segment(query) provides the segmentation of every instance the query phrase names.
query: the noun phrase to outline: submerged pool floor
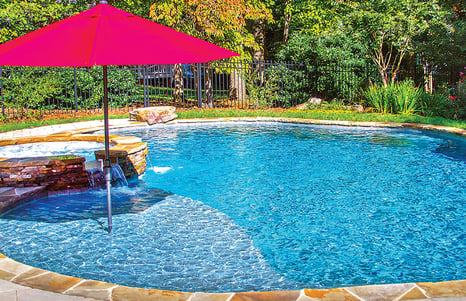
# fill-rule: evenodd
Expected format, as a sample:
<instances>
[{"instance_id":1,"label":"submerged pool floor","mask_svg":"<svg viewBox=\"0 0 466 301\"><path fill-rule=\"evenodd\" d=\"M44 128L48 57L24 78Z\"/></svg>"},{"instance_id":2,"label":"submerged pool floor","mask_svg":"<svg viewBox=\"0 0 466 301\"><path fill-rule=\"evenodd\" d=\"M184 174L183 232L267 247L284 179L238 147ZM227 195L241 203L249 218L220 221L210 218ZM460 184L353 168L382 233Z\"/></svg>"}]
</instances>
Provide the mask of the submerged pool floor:
<instances>
[{"instance_id":1,"label":"submerged pool floor","mask_svg":"<svg viewBox=\"0 0 466 301\"><path fill-rule=\"evenodd\" d=\"M0 251L12 258L30 265L65 274L132 286L188 291L243 291L333 287L354 285L465 279L465 213L463 209L466 198L465 140L457 137L412 130L259 124L252 125L225 124L221 125L169 126L119 132L142 137L149 144L151 167L128 187L114 189L115 207L114 232L110 235L103 230L105 222L105 193L97 191L71 196L56 196L34 202L11 211L0 219Z\"/></svg>"}]
</instances>

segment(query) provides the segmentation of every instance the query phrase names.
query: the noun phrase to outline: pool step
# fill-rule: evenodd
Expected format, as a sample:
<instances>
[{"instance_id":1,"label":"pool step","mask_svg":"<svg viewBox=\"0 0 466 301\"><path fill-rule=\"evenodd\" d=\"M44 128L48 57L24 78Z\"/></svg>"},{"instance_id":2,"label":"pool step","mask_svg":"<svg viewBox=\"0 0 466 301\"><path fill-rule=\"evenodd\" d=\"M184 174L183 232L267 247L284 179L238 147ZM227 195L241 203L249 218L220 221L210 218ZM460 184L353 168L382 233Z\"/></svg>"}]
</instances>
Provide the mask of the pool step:
<instances>
[{"instance_id":1,"label":"pool step","mask_svg":"<svg viewBox=\"0 0 466 301\"><path fill-rule=\"evenodd\" d=\"M46 194L45 189L46 191L46 186L39 186L35 187L22 187L18 188L12 187L0 187L0 214L22 203L31 199L31 198L41 194Z\"/></svg>"}]
</instances>

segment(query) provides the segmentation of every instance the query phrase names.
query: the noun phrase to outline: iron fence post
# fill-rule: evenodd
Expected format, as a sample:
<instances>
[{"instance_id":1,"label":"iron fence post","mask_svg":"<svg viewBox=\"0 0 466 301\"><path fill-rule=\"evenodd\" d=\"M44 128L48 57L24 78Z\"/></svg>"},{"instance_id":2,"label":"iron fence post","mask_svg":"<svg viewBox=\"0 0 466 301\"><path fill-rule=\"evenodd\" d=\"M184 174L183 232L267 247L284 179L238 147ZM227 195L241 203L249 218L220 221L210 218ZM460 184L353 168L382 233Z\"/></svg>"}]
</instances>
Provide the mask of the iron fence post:
<instances>
[{"instance_id":1,"label":"iron fence post","mask_svg":"<svg viewBox=\"0 0 466 301\"><path fill-rule=\"evenodd\" d=\"M4 100L3 89L3 69L1 65L0 67L0 90L2 106L2 116L6 115L5 114Z\"/></svg>"},{"instance_id":2,"label":"iron fence post","mask_svg":"<svg viewBox=\"0 0 466 301\"><path fill-rule=\"evenodd\" d=\"M147 66L143 66L143 95L144 107L145 107L149 106L147 104Z\"/></svg>"},{"instance_id":3,"label":"iron fence post","mask_svg":"<svg viewBox=\"0 0 466 301\"><path fill-rule=\"evenodd\" d=\"M77 74L76 67L74 67L74 88L75 104L75 111L77 114L78 110L78 103L77 86Z\"/></svg>"},{"instance_id":4,"label":"iron fence post","mask_svg":"<svg viewBox=\"0 0 466 301\"><path fill-rule=\"evenodd\" d=\"M202 108L202 91L201 82L202 84L201 74L202 70L201 69L201 63L197 63L197 84L197 93L198 107L201 108Z\"/></svg>"}]
</instances>

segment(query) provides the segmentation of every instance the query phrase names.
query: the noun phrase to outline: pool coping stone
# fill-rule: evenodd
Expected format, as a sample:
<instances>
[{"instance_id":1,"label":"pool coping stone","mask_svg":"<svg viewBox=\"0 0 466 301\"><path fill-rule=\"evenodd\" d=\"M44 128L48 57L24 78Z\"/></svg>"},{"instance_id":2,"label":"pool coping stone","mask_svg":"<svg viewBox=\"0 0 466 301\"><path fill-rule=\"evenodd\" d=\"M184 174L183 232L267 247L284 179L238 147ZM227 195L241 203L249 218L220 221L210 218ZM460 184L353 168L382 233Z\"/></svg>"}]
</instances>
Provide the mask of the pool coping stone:
<instances>
[{"instance_id":1,"label":"pool coping stone","mask_svg":"<svg viewBox=\"0 0 466 301\"><path fill-rule=\"evenodd\" d=\"M306 301L341 300L369 301L388 300L445 300L449 301L460 300L466 300L466 280L458 280L438 282L428 282L372 285L322 289L307 289L288 291L243 292L220 293L184 292L130 287L93 280L88 280L56 273L29 266L15 261L0 253L0 298L13 296L11 300L16 300L22 294L29 294L31 300L99 300L161 300L172 301L176 300L197 301L237 301L288 300ZM346 126L401 128L427 130L466 136L466 130L450 127L424 124L322 120L274 117L233 117L227 118L184 119L171 121L166 124L183 124L229 122L268 122ZM36 136L35 141L40 140L37 136L54 136L54 140L62 137L65 142L75 138L84 141L88 139L98 139L92 133L103 129L103 120L38 127L37 128L0 133L0 140L19 139ZM125 119L110 119L110 128L148 127L146 123L136 122ZM136 143L138 138L134 139L127 137L111 135L117 144L120 137L123 144Z\"/></svg>"}]
</instances>

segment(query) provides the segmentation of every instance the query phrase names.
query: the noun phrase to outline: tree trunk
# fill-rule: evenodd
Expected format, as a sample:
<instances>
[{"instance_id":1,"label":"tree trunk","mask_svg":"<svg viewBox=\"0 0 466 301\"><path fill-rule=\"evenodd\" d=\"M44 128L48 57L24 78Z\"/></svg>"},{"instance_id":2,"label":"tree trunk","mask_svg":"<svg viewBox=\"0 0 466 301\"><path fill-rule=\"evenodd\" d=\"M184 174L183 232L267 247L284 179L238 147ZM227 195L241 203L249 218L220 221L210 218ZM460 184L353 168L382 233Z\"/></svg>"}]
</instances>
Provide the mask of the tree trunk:
<instances>
[{"instance_id":1,"label":"tree trunk","mask_svg":"<svg viewBox=\"0 0 466 301\"><path fill-rule=\"evenodd\" d=\"M431 65L427 62L423 62L424 78L424 82L425 92L430 93L434 92L433 91L433 74Z\"/></svg>"},{"instance_id":2,"label":"tree trunk","mask_svg":"<svg viewBox=\"0 0 466 301\"><path fill-rule=\"evenodd\" d=\"M236 65L232 72L230 76L229 99L230 102L234 102L237 106L235 107L246 108L250 105L246 101L246 85L242 75L238 70L242 70L241 62L237 61L236 62L232 61L232 63L236 63Z\"/></svg>"},{"instance_id":3,"label":"tree trunk","mask_svg":"<svg viewBox=\"0 0 466 301\"><path fill-rule=\"evenodd\" d=\"M194 88L196 92L196 98L198 101L198 107L201 108L202 108L202 95L200 95L202 92L199 86L198 75L199 77L199 72L201 72L201 70L199 70L198 65L201 65L199 64L191 64L191 69L193 73L194 81Z\"/></svg>"},{"instance_id":4,"label":"tree trunk","mask_svg":"<svg viewBox=\"0 0 466 301\"><path fill-rule=\"evenodd\" d=\"M173 69L174 85L174 96L175 106L184 102L184 89L183 76L183 72L182 65L180 64L175 64Z\"/></svg>"},{"instance_id":5,"label":"tree trunk","mask_svg":"<svg viewBox=\"0 0 466 301\"><path fill-rule=\"evenodd\" d=\"M416 59L415 54L414 52L410 52L407 59L408 61L408 77L413 80L414 83L416 79Z\"/></svg>"},{"instance_id":6,"label":"tree trunk","mask_svg":"<svg viewBox=\"0 0 466 301\"><path fill-rule=\"evenodd\" d=\"M254 23L254 27L253 32L254 30L254 36L255 40L259 46L258 48L254 50L254 52L253 56L255 60L264 60L265 39L265 20L259 20L255 22Z\"/></svg>"},{"instance_id":7,"label":"tree trunk","mask_svg":"<svg viewBox=\"0 0 466 301\"><path fill-rule=\"evenodd\" d=\"M204 84L205 86L206 106L209 108L213 108L213 99L212 80L212 73L209 64L207 64L207 68L205 68Z\"/></svg>"},{"instance_id":8,"label":"tree trunk","mask_svg":"<svg viewBox=\"0 0 466 301\"><path fill-rule=\"evenodd\" d=\"M291 11L291 0L285 0L284 7L284 24L283 39L283 43L286 44L288 40L289 36L289 29L291 21L292 16Z\"/></svg>"}]
</instances>

